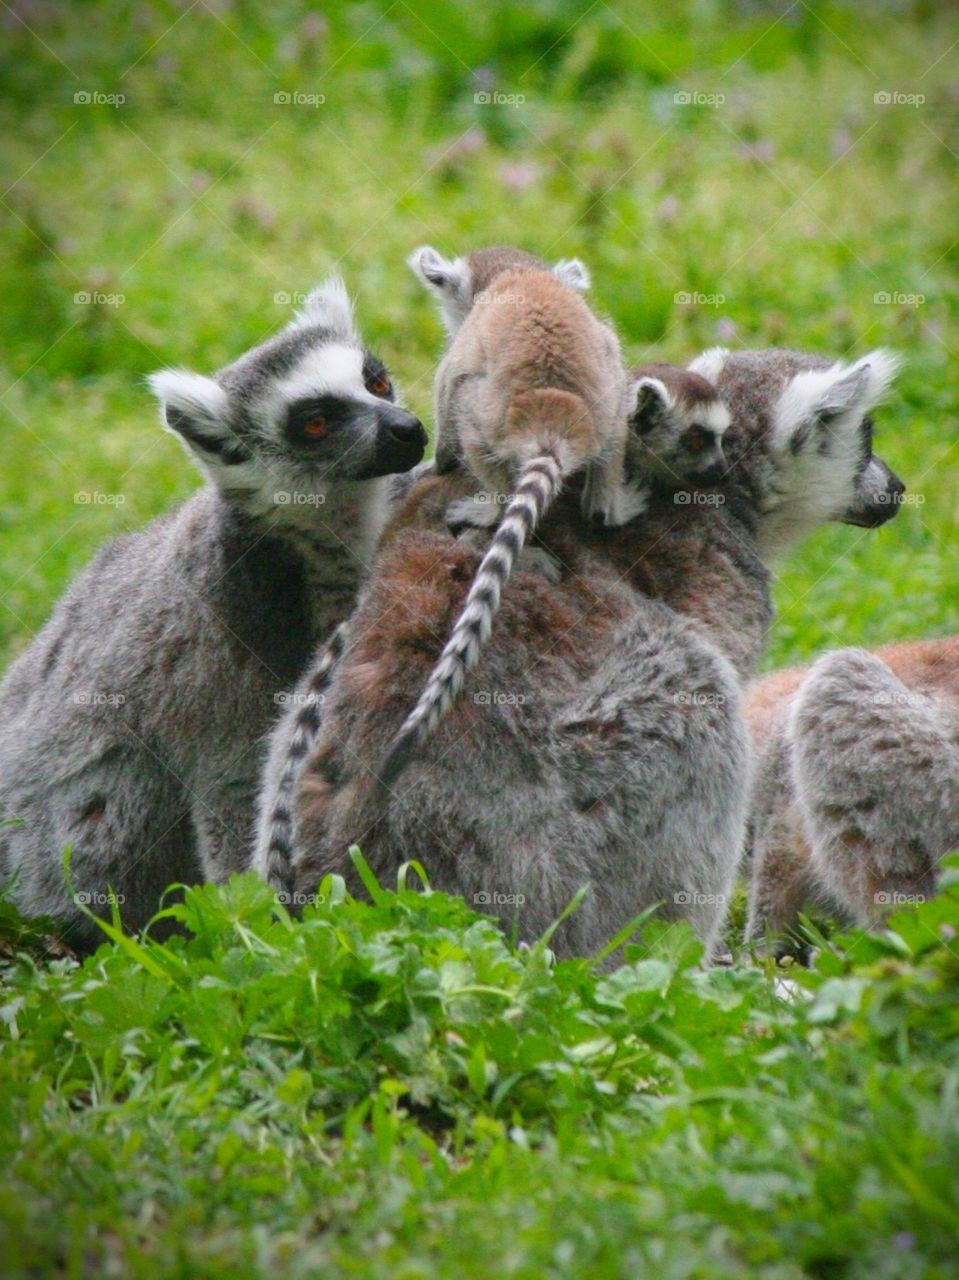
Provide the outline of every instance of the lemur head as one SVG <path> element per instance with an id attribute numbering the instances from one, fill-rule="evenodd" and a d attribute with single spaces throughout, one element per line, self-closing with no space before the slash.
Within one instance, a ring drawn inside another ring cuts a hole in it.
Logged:
<path id="1" fill-rule="evenodd" d="M 730 413 L 713 384 L 697 373 L 657 361 L 634 370 L 635 406 L 630 418 L 629 465 L 638 467 L 641 472 L 673 483 L 686 481 L 706 485 L 720 483 L 727 469 L 722 440 L 731 420 Z"/>
<path id="2" fill-rule="evenodd" d="M 272 511 L 302 514 L 304 495 L 324 496 L 328 485 L 364 481 L 407 470 L 421 460 L 428 439 L 418 418 L 396 404 L 391 376 L 381 361 L 367 350 L 356 330 L 349 298 L 339 277 L 332 277 L 308 295 L 305 306 L 284 329 L 210 378 L 183 370 L 165 370 L 150 376 L 150 386 L 160 402 L 165 426 L 176 434 L 205 475 L 230 499 L 254 514 Z"/>
<path id="3" fill-rule="evenodd" d="M 871 528 L 894 517 L 906 486 L 873 451 L 871 410 L 888 390 L 898 368 L 897 359 L 882 349 L 851 363 L 776 348 L 732 353 L 717 347 L 698 356 L 688 367 L 713 382 L 730 411 L 732 423 L 724 438 L 730 483 L 758 514 L 760 548 L 764 555 L 779 554 L 822 523 L 835 521 Z"/>

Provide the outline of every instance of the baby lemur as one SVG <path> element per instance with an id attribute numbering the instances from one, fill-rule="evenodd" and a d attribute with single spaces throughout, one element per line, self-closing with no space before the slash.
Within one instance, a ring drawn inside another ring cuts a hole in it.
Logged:
<path id="1" fill-rule="evenodd" d="M 0 688 L 0 789 L 3 817 L 21 821 L 0 827 L 0 869 L 15 878 L 14 899 L 26 912 L 51 914 L 64 922 L 75 945 L 95 942 L 99 934 L 68 897 L 61 862 L 65 846 L 72 847 L 72 878 L 80 901 L 105 902 L 108 889 L 118 895 L 125 924 L 138 928 L 156 911 L 162 891 L 173 881 L 222 877 L 248 863 L 264 737 L 317 646 L 352 609 L 387 513 L 389 474 L 410 468 L 421 459 L 427 439 L 419 420 L 397 404 L 386 367 L 361 342 L 343 284 L 335 277 L 311 294 L 303 310 L 281 332 L 212 377 L 171 369 L 151 378 L 165 421 L 207 478 L 204 487 L 180 509 L 108 544 L 65 594 L 47 625 L 10 669 Z"/>

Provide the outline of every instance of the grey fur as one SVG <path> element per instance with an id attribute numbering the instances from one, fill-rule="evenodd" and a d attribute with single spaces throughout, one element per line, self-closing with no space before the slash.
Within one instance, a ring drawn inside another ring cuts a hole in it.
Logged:
<path id="1" fill-rule="evenodd" d="M 748 936 L 757 940 L 765 929 L 780 935 L 795 926 L 797 913 L 816 902 L 863 926 L 875 925 L 891 909 L 930 896 L 935 890 L 939 861 L 959 845 L 959 690 L 955 675 L 959 642 L 947 640 L 890 647 L 875 654 L 859 649 L 836 650 L 819 659 L 775 708 L 761 738 L 761 766 L 753 799 L 753 861 Z"/>
<path id="2" fill-rule="evenodd" d="M 585 527 L 574 494 L 565 495 L 538 533 L 538 542 L 566 571 L 558 586 L 529 575 L 505 598 L 496 625 L 504 638 L 485 650 L 454 708 L 385 806 L 374 784 L 377 748 L 399 724 L 429 656 L 422 651 L 445 626 L 443 609 L 459 607 L 437 592 L 435 613 L 417 612 L 397 631 L 379 625 L 385 612 L 403 608 L 402 574 L 421 575 L 429 563 L 465 582 L 472 576 L 476 553 L 442 532 L 401 534 L 384 553 L 352 625 L 353 643 L 329 689 L 320 734 L 300 783 L 294 868 L 297 891 L 309 892 L 325 872 L 349 873 L 345 848 L 355 841 L 386 881 L 412 852 L 426 862 L 434 884 L 479 903 L 531 938 L 557 916 L 577 888 L 590 881 L 593 891 L 555 939 L 562 953 L 594 952 L 637 911 L 659 902 L 668 916 L 689 918 L 710 949 L 715 944 L 742 844 L 749 771 L 747 742 L 738 711 L 739 681 L 752 675 L 765 643 L 770 611 L 768 581 L 757 552 L 759 546 L 784 548 L 810 528 L 810 506 L 789 485 L 834 483 L 837 450 L 843 459 L 841 503 L 820 516 L 841 518 L 861 501 L 860 483 L 874 460 L 856 412 L 829 424 L 814 399 L 808 414 L 793 415 L 775 443 L 765 437 L 779 421 L 775 411 L 797 372 L 831 366 L 826 360 L 773 351 L 732 363 L 726 381 L 737 410 L 724 442 L 733 459 L 723 488 L 724 502 L 676 511 L 675 494 L 660 487 L 644 520 L 613 532 Z M 489 901 L 483 894 L 513 895 L 514 901 Z M 765 536 L 767 519 L 778 524 L 775 538 Z"/>
<path id="3" fill-rule="evenodd" d="M 26 910 L 59 917 L 80 946 L 99 936 L 67 896 L 60 860 L 70 844 L 74 886 L 96 906 L 111 888 L 120 898 L 124 923 L 138 928 L 156 911 L 162 890 L 173 881 L 223 877 L 248 862 L 264 736 L 277 715 L 278 699 L 297 681 L 320 640 L 351 611 L 386 514 L 390 472 L 421 458 L 426 438 L 416 418 L 365 388 L 383 368 L 364 351 L 343 285 L 335 278 L 311 295 L 304 311 L 283 331 L 212 378 L 168 371 L 153 378 L 166 421 L 210 480 L 184 507 L 108 544 L 68 590 L 42 631 L 9 671 L 0 689 L 0 784 L 4 816 L 22 820 L 0 830 L 0 865 L 16 878 L 15 901 Z M 306 401 L 320 393 L 337 425 L 317 444 L 303 432 L 324 430 Z"/>

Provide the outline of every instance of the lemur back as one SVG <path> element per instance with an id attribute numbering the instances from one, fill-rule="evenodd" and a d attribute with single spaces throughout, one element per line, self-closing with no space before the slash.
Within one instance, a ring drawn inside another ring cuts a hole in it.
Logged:
<path id="1" fill-rule="evenodd" d="M 748 690 L 746 708 L 760 763 L 752 800 L 752 876 L 748 936 L 757 940 L 765 929 L 778 936 L 792 929 L 800 911 L 818 903 L 862 925 L 872 925 L 890 910 L 934 893 L 940 859 L 959 846 L 959 637 L 887 646 L 874 652 L 847 648 L 826 654 L 810 668 L 774 673 Z"/>

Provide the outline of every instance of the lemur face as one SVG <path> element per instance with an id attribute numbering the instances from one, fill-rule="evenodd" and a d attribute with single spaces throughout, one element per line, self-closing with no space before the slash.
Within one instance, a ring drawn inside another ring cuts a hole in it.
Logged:
<path id="1" fill-rule="evenodd" d="M 658 364 L 636 371 L 635 404 L 630 420 L 630 463 L 668 482 L 712 485 L 721 482 L 728 468 L 722 441 L 730 422 L 729 412 L 714 387 L 703 378 L 673 366 Z"/>
<path id="2" fill-rule="evenodd" d="M 733 416 L 724 444 L 729 460 L 729 480 L 759 515 L 758 532 L 765 554 L 777 554 L 824 522 L 842 522 L 869 528 L 883 524 L 897 513 L 906 486 L 873 451 L 871 410 L 891 384 L 898 362 L 887 352 L 878 350 L 853 363 L 833 362 L 820 356 L 777 349 L 731 353 L 719 348 L 703 353 L 689 366 L 714 382 Z"/>
<path id="3" fill-rule="evenodd" d="M 366 480 L 408 470 L 422 459 L 428 439 L 419 419 L 395 403 L 393 382 L 383 362 L 366 350 L 355 328 L 350 301 L 341 282 L 335 277 L 309 295 L 306 306 L 285 329 L 220 372 L 215 379 L 172 369 L 152 376 L 151 386 L 162 402 L 166 425 L 178 434 L 196 462 L 216 485 L 252 508 L 319 505 L 327 483 Z"/>

